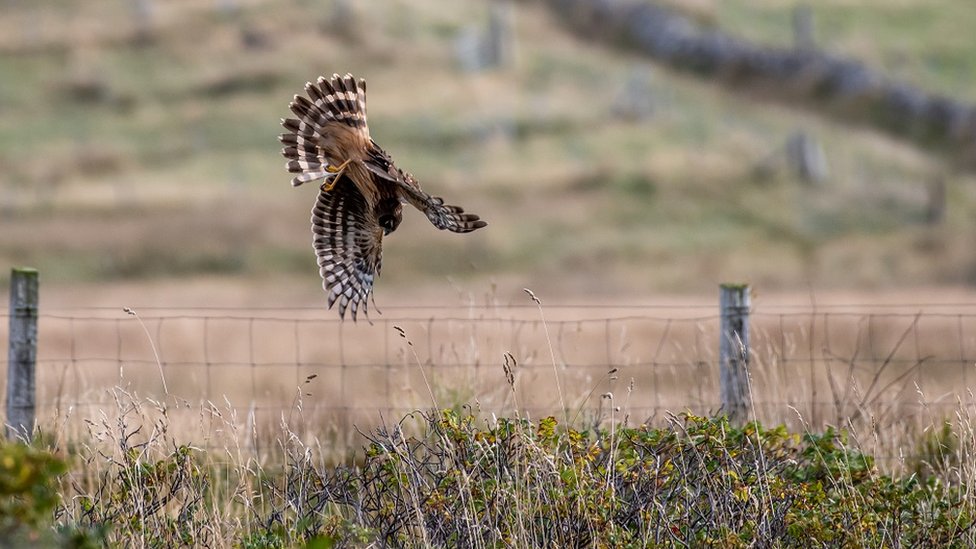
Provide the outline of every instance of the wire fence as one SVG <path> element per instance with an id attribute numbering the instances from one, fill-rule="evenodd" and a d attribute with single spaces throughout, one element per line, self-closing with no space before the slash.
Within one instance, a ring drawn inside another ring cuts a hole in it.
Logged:
<path id="1" fill-rule="evenodd" d="M 613 414 L 632 423 L 654 422 L 670 412 L 714 413 L 720 411 L 718 350 L 720 313 L 717 305 L 532 306 L 405 307 L 388 309 L 368 322 L 341 322 L 333 312 L 316 309 L 110 308 L 40 309 L 37 369 L 37 414 L 39 426 L 83 425 L 107 414 L 121 391 L 149 401 L 179 403 L 168 410 L 171 422 L 204 423 L 202 408 L 238 418 L 255 431 L 300 418 L 308 425 L 345 434 L 424 408 L 469 405 L 483 414 L 564 417 L 571 421 L 597 423 Z M 794 306 L 759 303 L 751 312 L 750 380 L 751 415 L 766 422 L 809 425 L 871 423 L 916 425 L 975 410 L 970 385 L 976 372 L 976 305 L 915 304 L 899 305 Z M 8 332 L 6 313 L 0 320 L 0 338 Z"/>

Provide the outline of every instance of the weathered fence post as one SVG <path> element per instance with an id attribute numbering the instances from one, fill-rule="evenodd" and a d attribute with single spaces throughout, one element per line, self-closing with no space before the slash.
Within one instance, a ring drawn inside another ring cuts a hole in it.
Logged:
<path id="1" fill-rule="evenodd" d="M 9 341 L 6 416 L 6 435 L 9 440 L 20 437 L 30 441 L 33 431 L 35 419 L 35 369 L 37 350 L 38 282 L 38 271 L 30 268 L 14 268 L 11 273 L 9 317 Z"/>
<path id="2" fill-rule="evenodd" d="M 486 30 L 477 25 L 469 26 L 461 30 L 455 41 L 455 54 L 462 69 L 473 72 L 494 68 L 511 66 L 515 62 L 516 46 L 514 15 L 514 8 L 511 0 L 493 0 L 489 6 L 489 18 Z"/>
<path id="3" fill-rule="evenodd" d="M 823 184 L 830 176 L 830 170 L 827 158 L 821 143 L 817 138 L 802 130 L 793 133 L 788 139 L 785 146 L 786 150 L 787 163 L 794 173 L 805 183 L 815 185 Z"/>
<path id="4" fill-rule="evenodd" d="M 356 4 L 351 0 L 333 0 L 331 12 L 328 17 L 328 20 L 324 26 L 324 30 L 328 33 L 334 33 L 348 40 L 355 41 L 359 40 L 364 35 L 359 27 L 359 23 L 354 5 Z"/>
<path id="5" fill-rule="evenodd" d="M 721 316 L 719 349 L 720 353 L 720 386 L 722 410 L 727 413 L 732 423 L 741 424 L 747 416 L 749 393 L 748 365 L 749 361 L 749 331 L 750 289 L 747 284 L 721 284 L 720 289 L 720 300 Z"/>
<path id="6" fill-rule="evenodd" d="M 515 50 L 514 8 L 510 0 L 496 0 L 490 4 L 488 31 L 485 47 L 486 47 L 485 55 L 490 66 L 499 67 L 509 66 L 514 62 Z"/>
<path id="7" fill-rule="evenodd" d="M 946 182 L 944 178 L 940 176 L 932 180 L 927 187 L 928 200 L 926 210 L 926 223 L 930 225 L 939 225 L 945 220 L 947 201 L 946 186 Z"/>
<path id="8" fill-rule="evenodd" d="M 794 7 L 793 16 L 794 45 L 796 49 L 810 51 L 816 49 L 813 12 L 808 4 L 801 4 Z"/>

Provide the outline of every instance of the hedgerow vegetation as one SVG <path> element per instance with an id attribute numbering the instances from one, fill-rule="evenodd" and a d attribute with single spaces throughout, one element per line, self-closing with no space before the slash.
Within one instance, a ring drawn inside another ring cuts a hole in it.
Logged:
<path id="1" fill-rule="evenodd" d="M 767 428 L 755 422 L 736 428 L 724 417 L 671 416 L 663 427 L 621 425 L 611 421 L 601 428 L 577 429 L 550 417 L 535 421 L 521 418 L 479 419 L 472 413 L 458 409 L 415 413 L 396 424 L 365 432 L 367 444 L 344 464 L 327 464 L 320 449 L 284 432 L 278 446 L 284 459 L 272 466 L 247 459 L 239 462 L 190 446 L 173 446 L 162 421 L 153 425 L 151 436 L 139 438 L 142 428 L 117 422 L 114 435 L 54 457 L 51 452 L 10 442 L 0 448 L 0 536 L 9 547 L 39 542 L 66 547 L 98 546 L 375 547 L 937 547 L 972 546 L 976 541 L 973 483 L 962 474 L 948 441 L 955 436 L 950 426 L 920 446 L 930 450 L 928 474 L 885 475 L 842 431 L 791 433 L 784 427 Z"/>
<path id="2" fill-rule="evenodd" d="M 334 32 L 333 0 L 122 1 L 57 0 L 53 2 L 7 2 L 0 21 L 0 165 L 0 264 L 29 264 L 43 271 L 47 287 L 89 284 L 117 294 L 125 281 L 174 281 L 170 302 L 186 302 L 187 279 L 210 285 L 207 299 L 233 282 L 251 288 L 269 278 L 295 277 L 305 288 L 310 267 L 305 219 L 311 195 L 289 188 L 275 137 L 292 95 L 321 74 L 352 72 L 368 80 L 370 134 L 430 191 L 453 197 L 492 223 L 491 232 L 464 241 L 430 233 L 422 220 L 408 217 L 387 249 L 383 288 L 440 291 L 444 271 L 477 289 L 511 275 L 536 288 L 558 276 L 561 295 L 587 294 L 592 280 L 611 277 L 617 298 L 660 292 L 695 293 L 722 280 L 753 279 L 772 289 L 805 291 L 799 280 L 811 280 L 819 291 L 972 284 L 976 277 L 970 251 L 976 224 L 976 178 L 936 156 L 846 122 L 767 103 L 764 94 L 734 93 L 575 37 L 538 1 L 515 5 L 516 62 L 510 67 L 471 73 L 460 65 L 458 43 L 487 27 L 491 2 L 372 0 L 350 3 L 356 24 L 343 33 Z M 907 1 L 807 1 L 815 16 L 818 44 L 834 54 L 863 60 L 871 67 L 910 84 L 976 102 L 976 43 L 970 37 L 976 11 L 960 0 Z M 793 44 L 793 0 L 670 0 L 671 5 L 701 14 L 729 34 L 781 47 Z M 810 186 L 786 165 L 785 146 L 799 130 L 821 141 L 831 178 Z M 929 213 L 930 190 L 944 180 L 949 208 L 939 225 Z M 59 163 L 20 162 L 42 149 Z M 292 303 L 309 304 L 318 285 Z M 427 253 L 432 239 L 443 253 Z"/>

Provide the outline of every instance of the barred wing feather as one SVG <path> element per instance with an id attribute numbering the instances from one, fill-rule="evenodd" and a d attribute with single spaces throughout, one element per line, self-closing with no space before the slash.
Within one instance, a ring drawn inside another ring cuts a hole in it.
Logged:
<path id="1" fill-rule="evenodd" d="M 464 212 L 462 207 L 444 204 L 443 199 L 429 195 L 425 192 L 410 178 L 400 178 L 397 182 L 400 196 L 406 201 L 425 214 L 432 224 L 439 229 L 446 230 L 456 233 L 467 233 L 488 225 L 478 215 Z"/>
<path id="2" fill-rule="evenodd" d="M 314 247 L 330 309 L 338 302 L 340 318 L 348 308 L 354 321 L 360 309 L 366 312 L 373 283 L 381 268 L 383 230 L 367 207 L 365 199 L 350 180 L 343 175 L 336 183 L 336 187 L 332 191 L 319 193 L 311 218 Z"/>
<path id="3" fill-rule="evenodd" d="M 286 132 L 278 137 L 285 146 L 281 153 L 287 158 L 286 169 L 291 173 L 299 174 L 292 179 L 293 186 L 330 176 L 327 166 L 339 163 L 344 159 L 329 157 L 328 149 L 334 144 L 337 133 L 344 132 L 357 137 L 356 142 L 370 143 L 366 114 L 365 80 L 356 80 L 350 73 L 342 77 L 335 73 L 331 79 L 319 78 L 316 83 L 309 82 L 304 86 L 308 97 L 296 95 L 288 107 L 297 118 L 282 119 L 281 123 Z"/>

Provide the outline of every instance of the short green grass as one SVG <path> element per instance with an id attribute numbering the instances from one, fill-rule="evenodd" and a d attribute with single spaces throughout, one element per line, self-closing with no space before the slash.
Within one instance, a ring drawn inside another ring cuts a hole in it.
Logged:
<path id="1" fill-rule="evenodd" d="M 976 13 L 951 0 L 932 0 L 924 2 L 871 0 L 848 1 L 842 0 L 820 0 L 806 3 L 814 17 L 816 37 L 819 43 L 828 50 L 845 56 L 855 56 L 904 80 L 921 87 L 976 101 L 976 52 L 972 41 L 968 39 L 968 31 L 976 22 Z M 792 43 L 792 9 L 799 3 L 776 0 L 736 0 L 713 3 L 716 23 L 742 36 L 769 44 L 788 45 Z"/>

